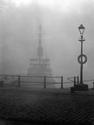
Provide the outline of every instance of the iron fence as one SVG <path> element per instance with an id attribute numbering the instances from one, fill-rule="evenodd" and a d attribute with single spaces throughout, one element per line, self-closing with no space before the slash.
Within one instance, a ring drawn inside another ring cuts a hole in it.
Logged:
<path id="1" fill-rule="evenodd" d="M 66 79 L 65 80 L 63 76 L 38 76 L 22 75 L 13 75 L 1 74 L 0 77 L 0 87 L 31 87 L 46 88 L 62 88 L 60 89 L 72 87 L 75 84 L 79 84 L 79 78 L 80 77 L 76 76 L 69 77 Z M 94 80 L 84 80 L 85 85 L 86 84 L 88 84 L 92 87 L 89 88 L 94 88 Z"/>

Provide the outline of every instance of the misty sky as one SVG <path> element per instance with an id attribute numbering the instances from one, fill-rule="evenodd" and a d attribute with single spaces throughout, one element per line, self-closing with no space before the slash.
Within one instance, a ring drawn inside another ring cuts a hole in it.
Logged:
<path id="1" fill-rule="evenodd" d="M 19 0 L 21 2 L 17 2 L 18 0 L 0 0 L 1 7 L 0 14 L 0 73 L 18 74 L 22 73 L 26 74 L 30 63 L 30 58 L 34 57 L 36 55 L 36 51 L 38 40 L 38 27 L 40 23 L 42 26 L 42 38 L 44 50 L 44 54 L 48 56 L 50 58 L 50 62 L 53 73 L 53 74 L 58 75 L 70 76 L 79 75 L 80 66 L 77 61 L 77 56 L 80 55 L 80 42 L 77 40 L 81 37 L 80 36 L 78 29 L 78 25 L 82 24 L 84 25 L 86 29 L 84 35 L 84 36 L 86 40 L 84 43 L 84 54 L 86 54 L 88 58 L 88 62 L 84 66 L 84 75 L 85 79 L 93 79 L 94 77 L 94 22 L 94 0 L 33 0 L 29 0 L 22 2 L 22 0 Z"/>

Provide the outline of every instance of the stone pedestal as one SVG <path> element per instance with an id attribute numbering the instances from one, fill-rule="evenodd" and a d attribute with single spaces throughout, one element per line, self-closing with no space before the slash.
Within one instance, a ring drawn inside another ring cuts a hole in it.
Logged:
<path id="1" fill-rule="evenodd" d="M 88 85 L 86 84 L 80 84 L 76 85 L 75 84 L 72 88 L 71 86 L 71 92 L 78 91 L 87 91 L 88 89 Z"/>
<path id="2" fill-rule="evenodd" d="M 3 79 L 1 82 L 0 80 L 0 87 L 3 87 L 4 83 Z"/>

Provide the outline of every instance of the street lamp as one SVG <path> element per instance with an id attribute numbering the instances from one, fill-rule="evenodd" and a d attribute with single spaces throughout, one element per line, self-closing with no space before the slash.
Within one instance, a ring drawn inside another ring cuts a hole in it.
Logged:
<path id="1" fill-rule="evenodd" d="M 83 84 L 83 63 L 84 65 L 87 61 L 87 57 L 84 53 L 83 55 L 83 42 L 86 40 L 83 38 L 84 30 L 85 32 L 85 27 L 81 24 L 78 28 L 80 33 L 80 37 L 79 41 L 81 42 L 81 53 L 78 57 L 78 61 L 80 64 L 80 84 Z"/>
<path id="2" fill-rule="evenodd" d="M 75 91 L 79 91 L 88 90 L 88 85 L 84 84 L 83 81 L 83 63 L 84 65 L 87 61 L 87 57 L 84 53 L 83 55 L 83 43 L 85 40 L 83 36 L 85 29 L 85 27 L 81 24 L 78 28 L 80 33 L 80 37 L 79 41 L 81 42 L 81 52 L 79 56 L 78 57 L 78 61 L 80 65 L 80 82 L 76 84 L 72 87 L 71 88 L 71 92 Z M 78 81 L 79 81 L 79 78 L 78 76 L 77 80 L 78 78 L 77 82 Z"/>

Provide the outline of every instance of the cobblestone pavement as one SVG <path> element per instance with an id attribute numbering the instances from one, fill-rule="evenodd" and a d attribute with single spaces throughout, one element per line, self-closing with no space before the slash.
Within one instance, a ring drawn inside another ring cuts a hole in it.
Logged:
<path id="1" fill-rule="evenodd" d="M 11 89 L 4 89 L 0 90 L 0 116 L 1 118 L 12 119 L 26 120 L 28 121 L 32 120 L 33 121 L 40 121 L 47 122 L 45 121 L 62 122 L 64 121 L 69 122 L 89 122 L 93 123 L 94 121 L 94 93 L 93 91 L 85 92 L 79 92 L 73 93 L 71 94 L 68 90 L 67 92 L 62 90 L 52 90 L 54 91 L 48 90 L 44 91 L 40 90 L 29 90 Z"/>

